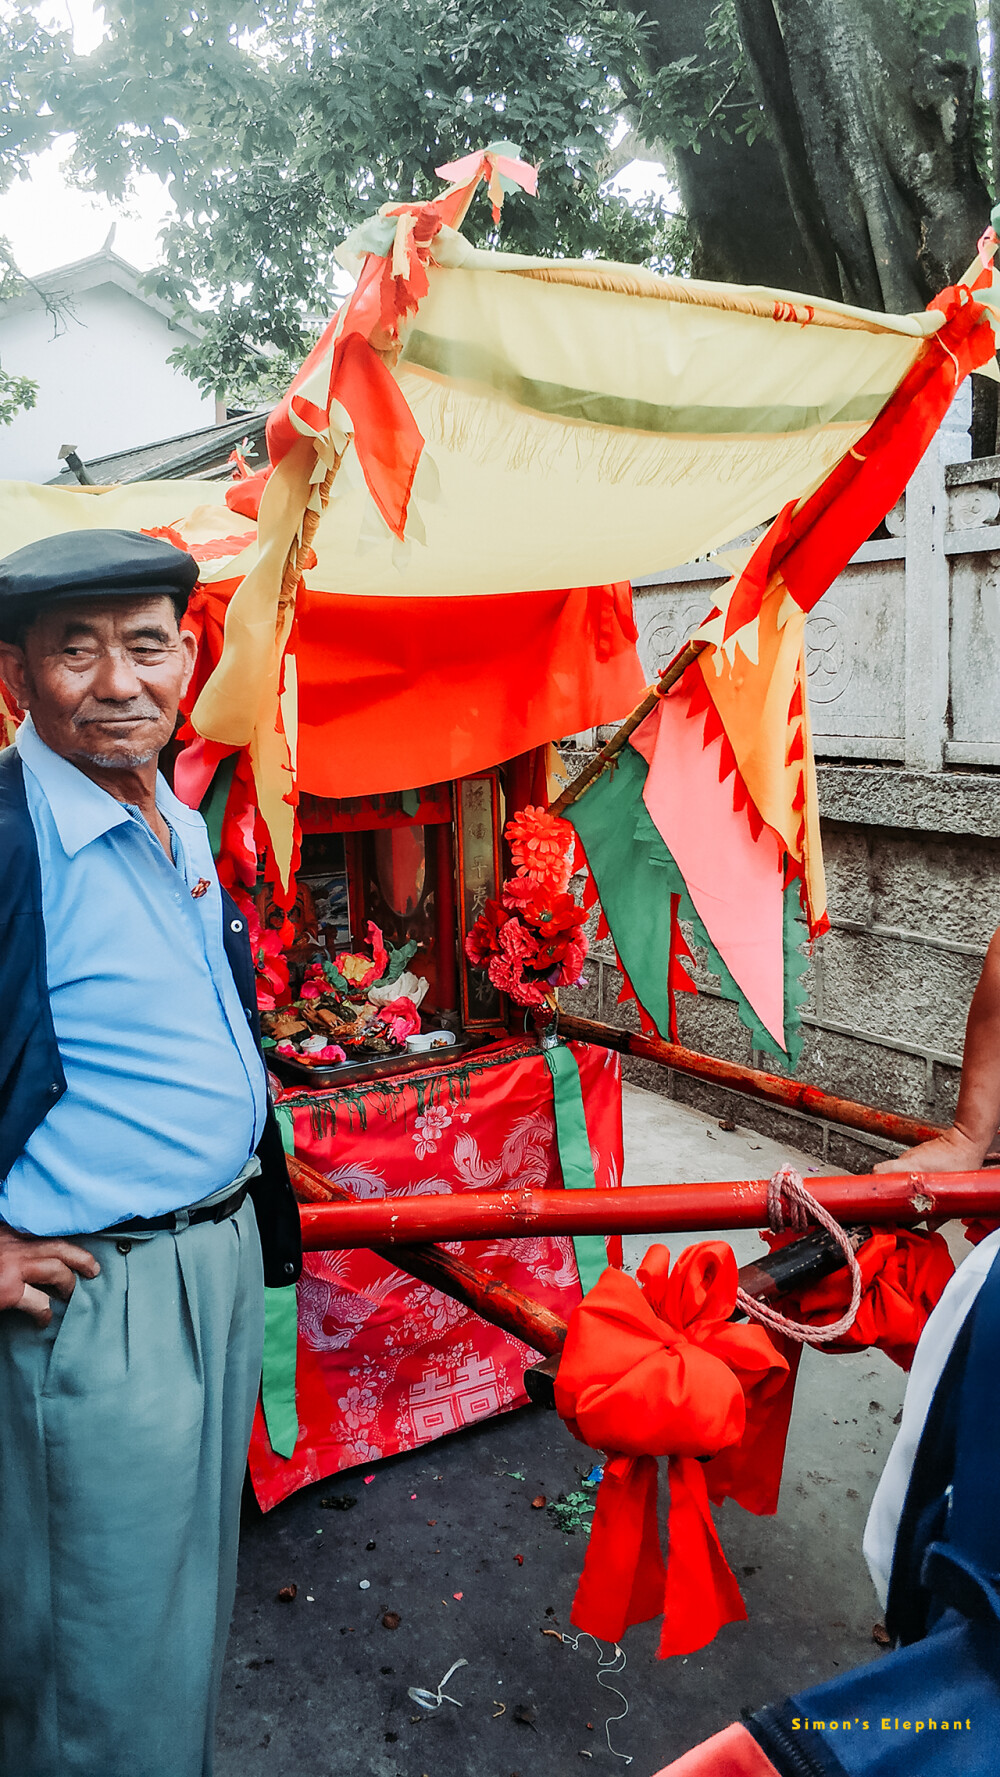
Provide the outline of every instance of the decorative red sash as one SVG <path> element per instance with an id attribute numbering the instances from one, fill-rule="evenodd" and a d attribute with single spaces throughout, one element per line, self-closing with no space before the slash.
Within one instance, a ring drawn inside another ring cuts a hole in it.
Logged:
<path id="1" fill-rule="evenodd" d="M 723 1623 L 746 1618 L 745 1606 L 716 1534 L 708 1500 L 732 1496 L 755 1512 L 775 1510 L 792 1395 L 793 1367 L 764 1328 L 729 1324 L 736 1298 L 737 1265 L 729 1245 L 707 1241 L 684 1251 L 671 1272 L 668 1249 L 653 1245 L 634 1280 L 608 1269 L 572 1314 L 555 1387 L 557 1408 L 575 1437 L 608 1454 L 583 1572 L 571 1613 L 574 1625 L 603 1639 L 618 1641 L 628 1626 L 664 1614 L 659 1657 L 692 1652 L 709 1643 Z M 669 1563 L 663 1561 L 657 1526 L 657 1459 L 669 1457 L 670 1510 Z"/>
<path id="2" fill-rule="evenodd" d="M 858 1251 L 857 1257 L 862 1276 L 863 1291 L 856 1319 L 844 1336 L 823 1346 L 826 1351 L 849 1352 L 872 1347 L 879 1348 L 903 1369 L 909 1371 L 918 1339 L 955 1268 L 943 1235 L 904 1229 L 877 1229 Z M 781 1307 L 790 1317 L 811 1326 L 829 1323 L 843 1313 L 850 1298 L 850 1280 L 846 1271 L 839 1271 L 801 1291 L 784 1297 Z M 775 1236 L 764 1232 L 762 1236 L 774 1250 L 800 1236 L 793 1232 Z"/>

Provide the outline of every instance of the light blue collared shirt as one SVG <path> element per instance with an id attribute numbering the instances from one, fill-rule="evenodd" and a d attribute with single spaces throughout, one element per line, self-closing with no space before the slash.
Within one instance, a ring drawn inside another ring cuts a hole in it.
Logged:
<path id="1" fill-rule="evenodd" d="M 42 742 L 28 717 L 16 737 L 40 857 L 48 982 L 52 1014 L 68 1089 L 36 1129 L 0 1189 L 0 1221 L 40 1236 L 92 1232 L 133 1216 L 152 1217 L 200 1200 L 234 1179 L 256 1147 L 266 1115 L 266 1077 L 224 951 L 221 893 L 203 818 L 178 800 L 161 776 L 157 780 L 156 805 L 173 832 L 174 865 L 138 811 L 118 801 Z M 207 892 L 191 893 L 204 880 Z"/>

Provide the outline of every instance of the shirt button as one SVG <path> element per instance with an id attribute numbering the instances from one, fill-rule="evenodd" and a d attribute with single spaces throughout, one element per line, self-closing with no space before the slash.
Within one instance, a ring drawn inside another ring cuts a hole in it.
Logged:
<path id="1" fill-rule="evenodd" d="M 230 929 L 235 933 L 239 933 L 243 931 L 244 927 L 244 921 L 237 919 L 230 922 Z"/>
<path id="2" fill-rule="evenodd" d="M 49 1093 L 54 1096 L 58 1096 L 60 1092 L 60 1087 L 58 1082 L 53 1082 L 49 1087 Z"/>
<path id="3" fill-rule="evenodd" d="M 253 1017 L 251 1008 L 245 1006 L 244 1011 L 248 1022 L 252 1023 L 252 1017 Z"/>
<path id="4" fill-rule="evenodd" d="M 119 1254 L 126 1257 L 130 1252 L 132 1248 L 132 1241 L 122 1239 L 116 1242 L 116 1249 Z"/>

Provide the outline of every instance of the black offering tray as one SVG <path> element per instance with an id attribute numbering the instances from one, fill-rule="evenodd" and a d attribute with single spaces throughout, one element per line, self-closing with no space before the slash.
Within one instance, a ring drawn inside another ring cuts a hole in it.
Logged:
<path id="1" fill-rule="evenodd" d="M 454 1043 L 429 1048 L 416 1052 L 405 1051 L 391 1056 L 374 1055 L 321 1066 L 312 1066 L 276 1053 L 273 1049 L 266 1052 L 267 1066 L 281 1078 L 288 1078 L 293 1084 L 310 1086 L 316 1089 L 371 1082 L 424 1071 L 433 1066 L 448 1064 L 454 1059 L 481 1045 L 484 1040 L 481 1036 L 459 1035 Z"/>

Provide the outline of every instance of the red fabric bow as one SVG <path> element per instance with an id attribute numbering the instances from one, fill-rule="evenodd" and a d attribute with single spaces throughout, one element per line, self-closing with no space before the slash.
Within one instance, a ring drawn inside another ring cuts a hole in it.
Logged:
<path id="1" fill-rule="evenodd" d="M 874 1232 L 856 1254 L 862 1277 L 863 1291 L 857 1316 L 851 1328 L 839 1339 L 825 1344 L 823 1349 L 834 1352 L 849 1352 L 875 1346 L 906 1371 L 910 1370 L 916 1345 L 928 1318 L 955 1269 L 946 1242 L 939 1233 L 884 1229 Z M 810 1325 L 829 1323 L 843 1314 L 852 1296 L 849 1274 L 842 1269 L 797 1295 L 789 1294 L 780 1304 L 789 1317 Z M 792 1232 L 777 1236 L 763 1235 L 774 1250 L 801 1236 Z"/>
<path id="2" fill-rule="evenodd" d="M 572 1623 L 600 1638 L 618 1642 L 627 1626 L 664 1614 L 659 1657 L 690 1653 L 707 1644 L 725 1622 L 744 1619 L 747 1612 L 715 1531 L 708 1500 L 731 1496 L 755 1510 L 774 1510 L 791 1402 L 791 1366 L 762 1327 L 730 1325 L 739 1277 L 732 1250 L 723 1242 L 704 1242 L 681 1253 L 672 1271 L 666 1247 L 651 1247 L 635 1280 L 608 1269 L 572 1314 L 555 1386 L 557 1408 L 576 1438 L 608 1453 L 586 1559 L 573 1607 Z M 669 1559 L 665 1565 L 657 1531 L 657 1461 L 669 1456 L 670 1512 Z"/>

